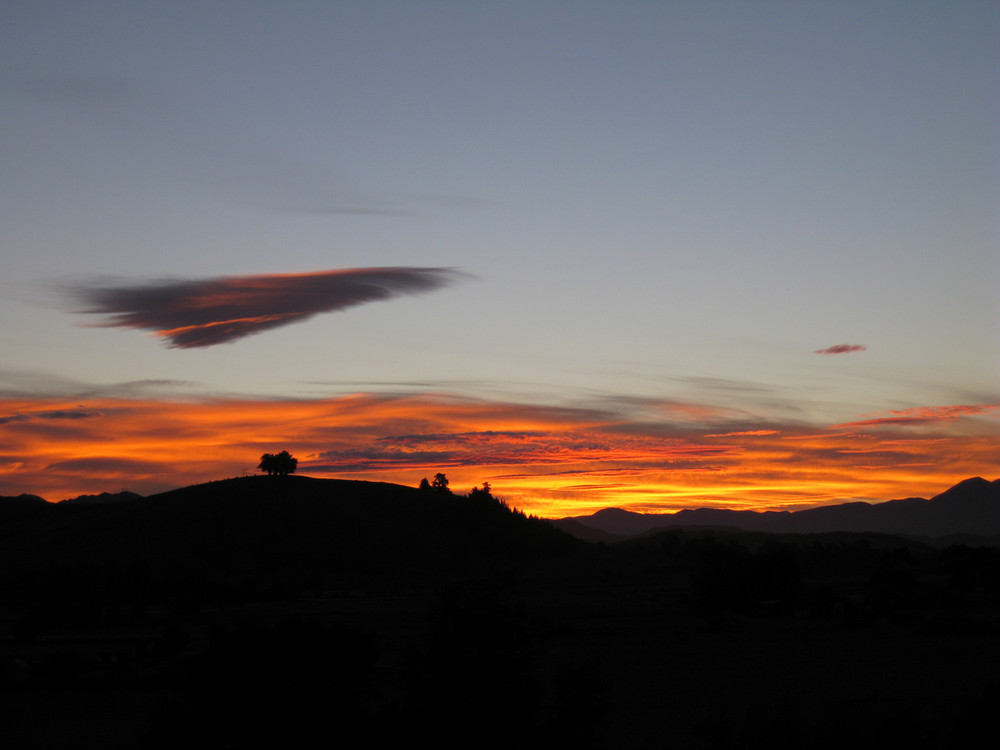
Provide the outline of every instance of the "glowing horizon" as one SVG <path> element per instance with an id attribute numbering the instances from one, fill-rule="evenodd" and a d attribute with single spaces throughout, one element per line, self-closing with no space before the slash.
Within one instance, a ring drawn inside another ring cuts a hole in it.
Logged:
<path id="1" fill-rule="evenodd" d="M 696 507 L 766 510 L 795 509 L 859 499 L 879 501 L 912 496 L 931 496 L 972 475 L 989 475 L 996 455 L 997 404 L 937 405 L 888 412 L 883 416 L 861 415 L 854 422 L 826 425 L 768 421 L 748 430 L 746 417 L 708 404 L 647 403 L 648 414 L 666 416 L 639 420 L 611 409 L 545 406 L 432 394 L 393 395 L 361 393 L 319 399 L 283 400 L 236 399 L 44 398 L 0 400 L 0 495 L 38 494 L 51 501 L 126 488 L 144 495 L 201 482 L 253 473 L 260 454 L 285 448 L 299 458 L 299 474 L 415 484 L 441 470 L 460 494 L 488 480 L 497 494 L 527 512 L 546 517 L 586 514 L 608 506 L 643 512 L 667 512 Z"/>
<path id="2" fill-rule="evenodd" d="M 290 4 L 277 14 L 265 4 L 94 3 L 18 3 L 0 25 L 4 114 L 0 222 L 4 269 L 0 300 L 0 493 L 34 492 L 53 499 L 128 487 L 144 494 L 254 470 L 261 454 L 288 449 L 304 474 L 415 483 L 444 470 L 459 493 L 486 480 L 515 505 L 545 516 L 610 507 L 670 510 L 689 505 L 777 508 L 932 494 L 972 475 L 997 475 L 1000 389 L 995 106 L 1000 3 L 931 3 L 917 13 L 874 12 L 863 3 L 705 3 Z"/>

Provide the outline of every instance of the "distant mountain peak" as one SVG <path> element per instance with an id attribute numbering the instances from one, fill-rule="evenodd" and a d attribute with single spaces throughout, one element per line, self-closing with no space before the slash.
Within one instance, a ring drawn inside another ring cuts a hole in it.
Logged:
<path id="1" fill-rule="evenodd" d="M 981 477 L 974 477 L 962 481 L 932 498 L 931 502 L 942 502 L 949 503 L 974 501 L 984 498 L 994 498 L 1000 502 L 1000 480 L 991 482 Z"/>
<path id="2" fill-rule="evenodd" d="M 643 514 L 616 507 L 611 507 L 599 510 L 593 514 L 593 517 L 612 518 L 629 518 L 637 516 L 642 516 Z"/>
<path id="3" fill-rule="evenodd" d="M 953 489 L 962 487 L 979 488 L 984 488 L 995 483 L 996 482 L 991 482 L 982 477 L 978 476 L 966 479 L 959 482 L 950 489 Z"/>

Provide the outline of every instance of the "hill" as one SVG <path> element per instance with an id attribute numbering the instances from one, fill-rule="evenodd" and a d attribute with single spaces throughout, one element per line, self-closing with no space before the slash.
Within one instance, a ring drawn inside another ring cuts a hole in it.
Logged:
<path id="1" fill-rule="evenodd" d="M 446 577 L 455 573 L 524 562 L 573 544 L 573 540 L 541 520 L 527 518 L 493 497 L 465 497 L 390 484 L 293 476 L 281 477 L 255 476 L 201 484 L 142 498 L 137 496 L 47 504 L 19 499 L 10 505 L 28 511 L 0 515 L 8 520 L 0 527 L 0 581 L 16 573 L 21 583 L 8 581 L 16 590 L 34 575 L 44 587 L 103 589 L 102 596 L 118 596 L 152 586 L 145 596 L 164 596 L 157 587 L 168 586 L 189 599 L 251 599 L 292 594 L 304 589 L 320 592 L 388 581 L 410 584 L 427 576 Z"/>

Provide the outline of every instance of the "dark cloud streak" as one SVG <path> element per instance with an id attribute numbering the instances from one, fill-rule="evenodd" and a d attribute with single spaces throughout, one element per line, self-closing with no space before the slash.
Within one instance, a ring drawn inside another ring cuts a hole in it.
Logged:
<path id="1" fill-rule="evenodd" d="M 843 354 L 868 350 L 866 346 L 862 345 L 842 344 L 838 344 L 827 348 L 813 351 L 815 354 L 826 355 Z"/>
<path id="2" fill-rule="evenodd" d="M 42 411 L 25 414 L 20 413 L 6 416 L 0 416 L 0 425 L 16 422 L 24 422 L 37 419 L 50 420 L 73 420 L 93 418 L 102 416 L 101 411 L 81 409 L 69 409 L 46 411 Z"/>
<path id="3" fill-rule="evenodd" d="M 452 268 L 386 267 L 382 268 L 348 269 L 305 273 L 213 278 L 200 280 L 174 280 L 119 287 L 74 285 L 69 291 L 86 306 L 80 312 L 109 316 L 102 326 L 149 330 L 168 340 L 171 348 L 197 348 L 232 342 L 246 336 L 309 319 L 318 314 L 338 311 L 369 302 L 386 300 L 406 294 L 416 294 L 441 289 L 465 275 Z"/>

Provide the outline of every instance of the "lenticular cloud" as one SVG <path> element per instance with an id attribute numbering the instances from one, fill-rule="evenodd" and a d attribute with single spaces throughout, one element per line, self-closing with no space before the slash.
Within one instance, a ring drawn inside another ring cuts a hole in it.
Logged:
<path id="1" fill-rule="evenodd" d="M 815 354 L 826 355 L 842 354 L 868 350 L 867 347 L 863 345 L 843 344 L 839 344 L 827 348 L 814 351 Z"/>
<path id="2" fill-rule="evenodd" d="M 334 270 L 309 273 L 227 277 L 198 280 L 162 281 L 130 286 L 106 287 L 78 286 L 71 291 L 86 305 L 81 312 L 108 316 L 101 326 L 133 328 L 152 331 L 169 342 L 171 348 L 197 348 L 232 342 L 243 337 L 308 319 L 317 314 L 337 311 L 369 302 L 387 300 L 397 296 L 432 291 L 446 286 L 463 276 L 458 271 L 444 268 L 389 267 Z"/>

